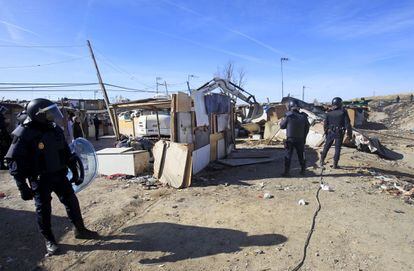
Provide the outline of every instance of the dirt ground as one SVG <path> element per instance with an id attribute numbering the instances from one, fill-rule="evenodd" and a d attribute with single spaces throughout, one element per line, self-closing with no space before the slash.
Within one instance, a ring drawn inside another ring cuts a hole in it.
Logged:
<path id="1" fill-rule="evenodd" d="M 309 172 L 304 178 L 298 174 L 299 168 L 295 160 L 292 178 L 280 178 L 283 166 L 283 150 L 281 145 L 270 146 L 276 158 L 275 162 L 239 167 L 211 167 L 195 178 L 194 186 L 181 190 L 162 187 L 152 190 L 146 190 L 140 185 L 122 180 L 97 179 L 92 185 L 78 194 L 86 223 L 91 229 L 99 231 L 103 237 L 99 240 L 81 241 L 74 239 L 72 229 L 62 205 L 53 197 L 53 227 L 60 244 L 61 251 L 59 255 L 45 258 L 44 242 L 37 230 L 33 202 L 22 201 L 14 184 L 7 172 L 0 172 L 0 190 L 7 196 L 0 200 L 0 270 L 291 270 L 302 258 L 304 245 L 317 204 L 315 196 L 320 180 L 320 170 L 316 166 L 319 150 L 307 149 Z M 374 133 L 390 148 L 403 154 L 404 158 L 398 161 L 386 161 L 373 154 L 359 152 L 355 149 L 345 148 L 340 162 L 342 169 L 334 170 L 327 166 L 323 179 L 334 191 L 319 191 L 322 208 L 317 217 L 315 230 L 310 242 L 305 263 L 301 270 L 414 270 L 414 206 L 402 196 L 387 192 L 379 187 L 381 176 L 414 182 L 414 149 L 409 145 L 413 143 L 414 134 L 408 131 L 398 131 L 399 138 L 393 137 L 393 131 L 385 129 L 366 132 Z M 238 148 L 262 148 L 266 146 L 253 144 L 239 144 Z M 261 198 L 267 192 L 274 196 L 270 199 Z M 297 204 L 302 198 L 309 204 L 302 206 Z M 332 150 L 328 157 L 331 162 Z"/>

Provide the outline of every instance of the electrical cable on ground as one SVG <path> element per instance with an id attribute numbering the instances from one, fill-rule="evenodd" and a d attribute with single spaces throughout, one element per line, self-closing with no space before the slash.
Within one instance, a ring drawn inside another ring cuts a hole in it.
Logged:
<path id="1" fill-rule="evenodd" d="M 301 260 L 298 265 L 294 268 L 293 267 L 292 271 L 298 271 L 303 265 L 305 261 L 307 254 L 307 249 L 309 245 L 310 241 L 311 238 L 314 231 L 316 222 L 316 218 L 318 214 L 321 209 L 321 205 L 319 197 L 319 194 L 322 187 L 323 181 L 323 175 L 324 167 L 321 168 L 320 179 L 320 184 L 318 189 L 316 193 L 316 197 L 318 205 L 317 209 L 316 209 L 314 214 L 312 220 L 311 228 L 307 236 L 304 246 L 303 252 L 303 256 Z"/>

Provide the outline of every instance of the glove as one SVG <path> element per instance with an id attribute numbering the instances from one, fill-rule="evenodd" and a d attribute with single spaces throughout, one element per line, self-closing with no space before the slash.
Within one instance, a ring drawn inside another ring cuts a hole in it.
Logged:
<path id="1" fill-rule="evenodd" d="M 19 188 L 21 196 L 21 198 L 25 201 L 32 200 L 33 198 L 33 192 L 31 188 L 26 184 L 22 185 Z"/>
<path id="2" fill-rule="evenodd" d="M 81 168 L 82 164 L 80 160 L 77 156 L 73 156 L 70 160 L 68 166 L 72 173 L 72 177 L 70 180 L 70 182 L 76 184 L 74 185 L 79 185 L 83 183 L 83 176 L 79 176 L 78 169 L 78 164 Z"/>
<path id="3" fill-rule="evenodd" d="M 72 177 L 70 180 L 70 182 L 76 184 L 74 185 L 79 185 L 83 183 L 83 178 L 80 178 L 77 170 L 76 167 L 73 169 L 71 167 Z"/>

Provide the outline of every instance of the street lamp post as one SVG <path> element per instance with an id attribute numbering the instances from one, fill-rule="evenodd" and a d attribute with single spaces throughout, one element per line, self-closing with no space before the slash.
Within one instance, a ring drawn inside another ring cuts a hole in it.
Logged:
<path id="1" fill-rule="evenodd" d="M 192 75 L 188 75 L 187 80 L 186 84 L 187 83 L 188 90 L 191 95 L 190 81 L 190 78 L 195 78 L 198 76 Z"/>
<path id="2" fill-rule="evenodd" d="M 285 62 L 289 60 L 288 58 L 284 57 L 283 56 L 280 60 L 281 64 L 281 75 L 282 91 L 282 100 L 284 96 L 284 89 L 283 74 L 283 64 L 284 60 Z"/>

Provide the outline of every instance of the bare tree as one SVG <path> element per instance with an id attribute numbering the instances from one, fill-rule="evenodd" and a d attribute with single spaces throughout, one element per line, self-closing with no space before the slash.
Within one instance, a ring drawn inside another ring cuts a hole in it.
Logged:
<path id="1" fill-rule="evenodd" d="M 226 64 L 223 68 L 219 67 L 218 66 L 217 71 L 214 75 L 230 81 L 234 83 L 240 87 L 244 86 L 246 82 L 246 73 L 244 68 L 242 67 L 237 69 L 237 74 L 236 71 L 236 66 L 234 62 L 230 60 Z"/>

